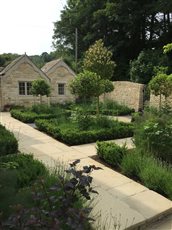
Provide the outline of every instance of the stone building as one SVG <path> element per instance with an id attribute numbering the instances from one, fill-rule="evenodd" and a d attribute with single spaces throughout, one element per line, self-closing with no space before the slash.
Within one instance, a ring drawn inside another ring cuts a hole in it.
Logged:
<path id="1" fill-rule="evenodd" d="M 51 99 L 50 97 L 51 103 L 55 103 L 59 102 L 60 103 L 64 103 L 70 101 L 74 101 L 75 97 L 71 94 L 69 89 L 68 86 L 70 82 L 75 76 L 75 74 L 69 67 L 65 62 L 60 59 L 56 60 L 54 60 L 47 63 L 43 66 L 41 70 L 48 76 L 51 82 Z"/>
<path id="2" fill-rule="evenodd" d="M 50 98 L 43 97 L 43 101 L 46 102 L 59 103 L 74 100 L 74 97 L 70 93 L 67 86 L 69 82 L 73 79 L 75 75 L 73 71 L 61 60 L 56 60 L 48 63 L 40 70 L 31 60 L 26 54 L 21 56 L 13 61 L 6 67 L 0 71 L 0 110 L 1 110 L 12 105 L 21 105 L 30 106 L 34 104 L 39 102 L 39 98 L 34 96 L 30 94 L 31 85 L 32 81 L 38 79 L 42 79 L 46 81 L 50 85 L 51 89 L 51 93 Z"/>

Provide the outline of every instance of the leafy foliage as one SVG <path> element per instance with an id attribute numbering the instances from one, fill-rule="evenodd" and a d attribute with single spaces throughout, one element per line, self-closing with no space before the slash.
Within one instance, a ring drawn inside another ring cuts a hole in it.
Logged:
<path id="1" fill-rule="evenodd" d="M 31 93 L 36 96 L 40 96 L 40 103 L 42 103 L 42 96 L 47 95 L 45 96 L 49 96 L 50 94 L 50 87 L 48 83 L 43 80 L 39 79 L 37 80 L 36 80 L 32 82 Z"/>
<path id="2" fill-rule="evenodd" d="M 70 116 L 71 112 L 69 110 L 65 110 L 59 105 L 54 105 L 50 106 L 43 104 L 36 104 L 38 105 L 34 105 L 30 108 L 20 108 L 12 109 L 10 112 L 12 117 L 13 117 L 25 123 L 34 123 L 35 120 L 40 118 L 41 119 L 47 119 L 59 117 L 60 119 L 65 118 Z"/>
<path id="3" fill-rule="evenodd" d="M 29 110 L 21 109 L 12 109 L 10 112 L 12 117 L 13 117 L 25 123 L 34 123 L 35 120 L 39 118 L 45 119 L 48 118 L 46 119 L 50 118 L 54 118 L 55 116 L 56 115 L 43 113 L 39 114 L 37 113 Z"/>
<path id="4" fill-rule="evenodd" d="M 65 172 L 71 176 L 68 180 L 61 176 L 57 178 L 56 183 L 47 188 L 45 181 L 42 179 L 37 182 L 33 187 L 33 200 L 36 204 L 31 208 L 25 208 L 21 206 L 16 206 L 16 211 L 7 221 L 2 223 L 3 229 L 23 229 L 27 228 L 32 229 L 84 229 L 90 229 L 90 223 L 92 219 L 88 217 L 91 210 L 91 208 L 86 207 L 82 207 L 81 199 L 90 200 L 90 193 L 97 193 L 91 186 L 92 181 L 92 177 L 89 175 L 92 170 L 96 170 L 101 169 L 93 165 L 89 166 L 84 166 L 82 170 L 77 170 L 76 165 L 80 162 L 77 160 L 70 164 L 70 168 Z"/>
<path id="5" fill-rule="evenodd" d="M 84 71 L 84 72 L 77 75 L 75 79 L 71 82 L 70 87 L 72 93 L 78 96 L 86 98 L 92 97 L 96 97 L 101 95 L 104 91 L 104 87 L 101 81 L 101 78 L 95 73 L 88 71 Z"/>
<path id="6" fill-rule="evenodd" d="M 0 158 L 0 187 L 1 185 L 0 194 L 1 200 L 0 204 L 0 208 L 2 216 L 1 215 L 2 219 L 7 219 L 7 218 L 14 210 L 13 211 L 13 206 L 19 204 L 19 203 L 24 204 L 28 207 L 29 207 L 34 204 L 33 203 L 31 199 L 31 192 L 29 186 L 34 182 L 40 177 L 44 177 L 45 178 L 47 176 L 48 172 L 43 164 L 37 160 L 34 160 L 32 155 L 20 154 L 16 154 L 14 155 L 9 155 L 1 157 Z"/>
<path id="7" fill-rule="evenodd" d="M 7 130 L 6 129 L 5 127 L 0 124 L 0 156 L 6 155 L 9 154 L 14 154 L 18 152 L 18 142 L 13 133 Z"/>
<path id="8" fill-rule="evenodd" d="M 70 47 L 74 54 L 75 44 L 75 38 L 74 36 L 75 28 L 78 28 L 78 56 L 81 61 L 84 52 L 88 50 L 89 46 L 99 39 L 103 39 L 104 44 L 113 52 L 113 59 L 118 64 L 114 74 L 113 79 L 124 80 L 129 79 L 129 64 L 130 60 L 136 59 L 140 52 L 145 49 L 150 49 L 154 47 L 159 48 L 164 44 L 171 43 L 172 23 L 170 16 L 172 5 L 171 1 L 167 0 L 163 1 L 162 0 L 138 1 L 135 0 L 131 1 L 127 0 L 125 1 L 119 0 L 111 1 L 98 0 L 100 1 L 83 0 L 85 1 L 77 0 L 78 1 L 68 0 L 66 6 L 62 12 L 60 20 L 56 21 L 54 25 L 54 45 L 57 49 L 60 46 Z M 84 19 L 89 18 L 89 21 Z"/>
<path id="9" fill-rule="evenodd" d="M 112 52 L 108 51 L 109 50 L 105 47 L 102 39 L 101 39 L 97 41 L 96 41 L 94 45 L 90 46 L 90 48 L 86 51 L 85 56 L 83 63 L 84 63 L 83 67 L 84 69 L 95 73 L 103 79 L 110 79 L 112 78 L 115 66 L 116 66 L 114 61 L 110 60 L 112 59 Z"/>
<path id="10" fill-rule="evenodd" d="M 154 156 L 170 163 L 171 162 L 172 164 L 172 124 L 171 115 L 161 114 L 162 113 L 161 111 L 158 115 L 145 112 L 144 116 L 143 117 L 139 117 L 136 119 L 134 131 L 134 138 L 136 147 L 146 153 L 153 154 Z"/>
<path id="11" fill-rule="evenodd" d="M 1 66 L 5 67 L 12 61 L 18 57 L 20 56 L 18 54 L 6 53 L 2 53 L 4 54 L 0 54 L 0 67 L 3 67 Z"/>
<path id="12" fill-rule="evenodd" d="M 109 100 L 105 100 L 104 102 L 100 102 L 100 114 L 105 115 L 111 115 L 113 116 L 128 115 L 135 111 L 134 110 L 124 105 L 120 104 L 115 101 Z M 96 114 L 96 104 L 93 100 L 91 103 L 81 103 L 75 104 L 71 106 L 71 110 L 75 111 L 79 109 L 83 110 L 83 113 L 94 115 Z"/>
<path id="13" fill-rule="evenodd" d="M 71 93 L 72 93 L 79 96 L 84 98 L 86 102 L 87 97 L 88 98 L 96 97 L 97 99 L 97 114 L 99 114 L 99 96 L 104 93 L 112 91 L 114 88 L 112 82 L 106 79 L 107 80 L 101 79 L 101 77 L 100 76 L 93 72 L 87 71 L 86 70 L 82 73 L 78 74 L 78 76 L 74 79 L 73 80 L 70 85 Z"/>
<path id="14" fill-rule="evenodd" d="M 114 143 L 108 142 L 97 142 L 97 155 L 106 162 L 113 166 L 119 167 L 125 154 L 127 154 L 127 149 L 125 145 L 121 147 L 118 145 Z"/>
<path id="15" fill-rule="evenodd" d="M 172 199 L 172 185 L 171 187 L 172 179 L 171 175 L 172 171 L 171 166 L 161 162 L 162 161 L 155 159 L 152 155 L 145 154 L 144 150 L 141 151 L 137 149 L 135 150 L 127 150 L 125 145 L 121 147 L 113 143 L 107 142 L 97 142 L 97 155 L 107 163 L 114 167 L 116 169 L 121 170 L 121 172 L 133 179 L 140 182 L 144 185 L 168 198 Z"/>
<path id="16" fill-rule="evenodd" d="M 164 46 L 163 47 L 163 52 L 166 54 L 172 51 L 172 43 L 170 43 Z"/>
<path id="17" fill-rule="evenodd" d="M 40 119 L 35 121 L 35 123 L 38 129 L 49 134 L 55 138 L 66 143 L 70 145 L 75 145 L 87 143 L 95 142 L 98 140 L 108 140 L 120 138 L 128 137 L 133 135 L 132 125 L 120 122 L 110 120 L 109 123 L 111 124 L 107 129 L 107 122 L 105 123 L 106 127 L 95 126 L 96 122 L 90 123 L 92 124 L 94 123 L 95 125 L 93 126 L 88 127 L 89 124 L 87 124 L 87 128 L 86 130 L 82 130 L 78 129 L 78 123 L 70 125 L 69 119 L 67 127 L 64 127 L 64 124 L 66 124 L 66 121 L 60 122 L 59 121 L 54 119 L 50 120 L 42 120 Z"/>
<path id="18" fill-rule="evenodd" d="M 167 164 L 162 164 L 162 162 L 156 159 L 149 155 L 145 155 L 144 152 L 141 152 L 137 150 L 136 150 L 131 153 L 125 154 L 121 164 L 121 169 L 124 174 L 138 181 L 138 180 L 150 189 L 151 189 L 159 193 L 168 198 L 172 199 L 172 189 L 171 185 L 172 181 L 172 177 L 171 176 L 172 170 L 171 166 L 165 165 Z"/>
<path id="19" fill-rule="evenodd" d="M 169 65 L 167 58 L 164 56 L 160 50 L 143 50 L 145 51 L 141 51 L 137 58 L 130 63 L 130 77 L 132 81 L 140 83 L 147 84 L 152 78 L 156 73 L 157 68 L 164 67 L 164 68 Z"/>
<path id="20" fill-rule="evenodd" d="M 33 157 L 32 155 L 24 154 L 17 154 L 13 155 L 9 155 L 1 157 L 0 158 L 0 168 L 8 169 L 12 169 L 15 171 L 17 179 L 17 188 L 21 188 L 23 187 L 30 186 L 32 182 L 36 180 L 39 177 L 47 174 L 47 171 L 44 165 L 40 161 L 33 159 Z"/>
<path id="21" fill-rule="evenodd" d="M 169 75 L 169 76 L 165 74 L 161 73 L 160 73 L 152 79 L 149 84 L 149 87 L 152 93 L 156 96 L 160 96 L 159 103 L 159 107 L 161 110 L 162 100 L 162 94 L 165 98 L 166 101 L 167 97 L 171 95 L 172 87 L 172 75 Z"/>

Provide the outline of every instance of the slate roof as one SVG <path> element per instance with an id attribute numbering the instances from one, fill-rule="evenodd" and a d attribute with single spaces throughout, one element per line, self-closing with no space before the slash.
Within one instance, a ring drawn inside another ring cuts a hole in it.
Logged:
<path id="1" fill-rule="evenodd" d="M 60 59 L 56 59 L 58 60 L 54 60 L 49 62 L 44 65 L 41 69 L 44 73 L 46 73 L 57 64 L 62 60 Z"/>
<path id="2" fill-rule="evenodd" d="M 23 55 L 15 59 L 8 65 L 0 72 L 0 75 L 3 75 L 9 70 L 18 62 L 26 55 Z"/>
<path id="3" fill-rule="evenodd" d="M 4 68 L 6 67 L 0 67 L 0 73 Z"/>

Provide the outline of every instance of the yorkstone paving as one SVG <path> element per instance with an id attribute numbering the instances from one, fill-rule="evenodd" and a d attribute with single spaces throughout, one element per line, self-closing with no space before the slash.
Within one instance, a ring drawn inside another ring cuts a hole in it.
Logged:
<path id="1" fill-rule="evenodd" d="M 97 171 L 93 171 L 92 175 L 94 179 L 93 185 L 99 193 L 93 201 L 94 206 L 92 215 L 93 214 L 96 220 L 95 224 L 100 227 L 96 229 L 103 229 L 111 230 L 115 229 L 115 225 L 117 225 L 117 229 L 140 229 L 140 227 L 147 226 L 147 230 L 148 230 L 151 222 L 157 220 L 161 217 L 171 213 L 172 215 L 172 203 L 171 201 L 141 185 L 115 171 L 96 161 L 92 158 L 96 155 L 95 143 L 70 147 L 54 139 L 43 133 L 42 133 L 30 126 L 22 123 L 15 119 L 11 118 L 9 113 L 0 113 L 0 122 L 15 134 L 19 141 L 19 148 L 21 152 L 33 153 L 34 157 L 44 162 L 48 167 L 54 167 L 57 161 L 61 161 L 66 164 L 76 159 L 81 159 L 80 167 L 86 165 L 95 165 L 101 167 L 102 169 Z M 165 229 L 157 228 L 160 230 L 170 230 L 171 222 L 168 216 L 165 223 L 159 222 L 155 223 L 150 229 L 154 229 L 154 226 L 159 223 Z M 114 141 L 120 144 L 126 143 L 131 149 L 133 145 L 131 138 L 123 139 Z M 97 218 L 101 216 L 101 219 Z"/>

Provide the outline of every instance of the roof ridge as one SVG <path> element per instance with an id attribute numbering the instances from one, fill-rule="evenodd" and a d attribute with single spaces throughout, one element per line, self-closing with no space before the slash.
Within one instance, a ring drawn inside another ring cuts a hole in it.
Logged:
<path id="1" fill-rule="evenodd" d="M 44 73 L 46 73 L 51 69 L 58 63 L 63 60 L 59 58 L 60 59 L 56 59 L 46 63 L 41 69 Z"/>
<path id="2" fill-rule="evenodd" d="M 0 75 L 3 75 L 16 64 L 27 54 L 23 54 L 25 55 L 22 55 L 18 57 L 8 64 L 0 73 Z"/>

